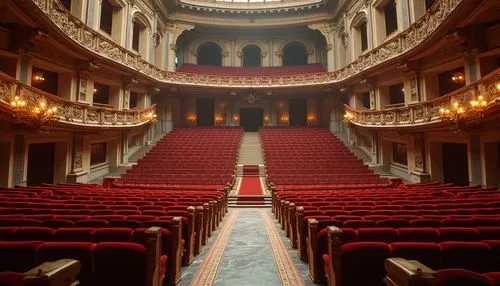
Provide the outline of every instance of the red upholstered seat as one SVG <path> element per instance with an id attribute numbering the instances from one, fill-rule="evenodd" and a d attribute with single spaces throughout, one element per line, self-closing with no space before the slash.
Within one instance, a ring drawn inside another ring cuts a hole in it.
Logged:
<path id="1" fill-rule="evenodd" d="M 12 237 L 14 241 L 51 241 L 53 235 L 55 231 L 54 229 L 45 227 L 20 227 L 16 229 L 12 232 Z"/>
<path id="2" fill-rule="evenodd" d="M 99 228 L 101 229 L 96 229 L 94 233 L 94 240 L 97 242 L 130 242 L 131 237 L 133 230 L 130 228 Z"/>
<path id="3" fill-rule="evenodd" d="M 45 262 L 54 261 L 66 258 L 78 260 L 81 264 L 81 269 L 77 277 L 82 285 L 91 285 L 93 274 L 93 252 L 96 248 L 96 244 L 87 242 L 49 242 L 39 245 L 36 251 L 37 263 L 38 264 Z"/>
<path id="4" fill-rule="evenodd" d="M 12 218 L 13 219 L 8 219 L 0 220 L 0 226 L 19 226 L 17 227 L 24 226 L 41 226 L 43 223 L 43 221 L 34 219 Z"/>
<path id="5" fill-rule="evenodd" d="M 476 229 L 479 233 L 479 236 L 481 240 L 500 240 L 500 227 L 476 227 Z"/>
<path id="6" fill-rule="evenodd" d="M 343 245 L 341 248 L 342 282 L 342 286 L 350 286 L 369 285 L 371 286 L 384 285 L 383 279 L 386 274 L 384 267 L 384 260 L 390 256 L 390 248 L 388 244 L 377 242 L 356 242 Z"/>
<path id="7" fill-rule="evenodd" d="M 12 234 L 16 227 L 0 227 L 0 241 L 11 241 L 12 239 Z"/>
<path id="8" fill-rule="evenodd" d="M 441 226 L 440 221 L 441 220 L 433 219 L 417 219 L 415 220 L 410 220 L 410 227 L 421 227 L 438 228 Z"/>
<path id="9" fill-rule="evenodd" d="M 439 242 L 439 231 L 434 228 L 425 228 L 400 228 L 397 230 L 398 236 L 398 241 L 407 242 Z"/>
<path id="10" fill-rule="evenodd" d="M 443 241 L 478 241 L 479 239 L 479 233 L 476 229 L 472 228 L 449 227 L 441 227 L 443 228 L 439 228 L 440 236 L 440 240 Z"/>
<path id="11" fill-rule="evenodd" d="M 80 227 L 87 228 L 91 227 L 92 228 L 102 228 L 109 227 L 110 225 L 108 221 L 103 219 L 85 219 L 87 220 L 82 220 L 78 221 L 75 223 L 76 227 Z"/>
<path id="12" fill-rule="evenodd" d="M 109 222 L 111 227 L 134 228 L 138 228 L 143 226 L 143 223 L 140 221 L 138 220 L 124 219 L 122 220 L 112 220 Z"/>
<path id="13" fill-rule="evenodd" d="M 433 269 L 439 269 L 441 264 L 441 250 L 438 244 L 433 243 L 417 242 L 396 242 L 391 244 L 391 256 L 404 258 L 410 260 L 417 260 L 427 266 Z"/>
<path id="14" fill-rule="evenodd" d="M 444 269 L 438 271 L 436 275 L 436 280 L 433 286 L 489 286 L 496 285 L 492 279 L 486 275 L 482 275 L 476 272 L 462 269 Z"/>
<path id="15" fill-rule="evenodd" d="M 35 254 L 36 248 L 43 242 L 39 241 L 21 241 L 17 242 L 0 242 L 0 271 L 4 271 L 25 272 L 36 266 Z"/>
<path id="16" fill-rule="evenodd" d="M 473 271 L 484 272 L 489 272 L 492 265 L 493 260 L 491 248 L 488 244 L 481 242 L 441 242 L 440 244 L 442 256 L 442 268 L 461 268 Z"/>
<path id="17" fill-rule="evenodd" d="M 397 233 L 395 229 L 391 228 L 360 228 L 356 230 L 357 234 L 358 241 L 366 241 L 383 242 L 387 243 L 396 242 L 398 239 Z"/>
<path id="18" fill-rule="evenodd" d="M 43 226 L 46 227 L 54 228 L 69 227 L 74 227 L 75 225 L 75 223 L 73 221 L 61 219 L 48 219 L 43 222 Z"/>
<path id="19" fill-rule="evenodd" d="M 484 242 L 490 246 L 492 253 L 493 260 L 492 263 L 491 268 L 496 271 L 499 270 L 500 270 L 500 240 L 485 240 L 482 242 Z"/>
<path id="20" fill-rule="evenodd" d="M 385 227 L 398 228 L 409 227 L 409 223 L 408 220 L 402 219 L 388 219 L 386 220 L 381 220 L 377 221 L 376 226 L 379 227 Z"/>
<path id="21" fill-rule="evenodd" d="M 53 241 L 62 242 L 94 242 L 94 236 L 95 228 L 58 228 L 53 235 Z"/>
<path id="22" fill-rule="evenodd" d="M 343 227 L 350 228 L 369 228 L 374 227 L 376 226 L 376 222 L 372 220 L 348 220 L 343 222 Z"/>
<path id="23" fill-rule="evenodd" d="M 94 252 L 94 265 L 95 283 L 98 285 L 125 285 L 144 286 L 146 285 L 147 255 L 147 251 L 145 247 L 139 244 L 133 243 L 104 242 L 98 244 Z"/>
<path id="24" fill-rule="evenodd" d="M 14 272 L 0 272 L 0 285 L 5 286 L 24 286 L 24 280 L 23 282 L 24 277 L 24 273 Z"/>

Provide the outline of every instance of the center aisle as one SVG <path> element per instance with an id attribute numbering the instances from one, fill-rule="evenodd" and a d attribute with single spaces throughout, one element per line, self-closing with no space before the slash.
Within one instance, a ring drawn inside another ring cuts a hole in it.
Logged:
<path id="1" fill-rule="evenodd" d="M 304 279 L 297 270 L 296 266 L 283 242 L 278 229 L 272 219 L 268 210 L 252 209 L 239 209 L 233 211 L 229 214 L 228 219 L 223 225 L 208 251 L 203 257 L 198 269 L 192 280 L 190 285 L 277 285 L 295 285 L 300 286 L 304 285 Z"/>

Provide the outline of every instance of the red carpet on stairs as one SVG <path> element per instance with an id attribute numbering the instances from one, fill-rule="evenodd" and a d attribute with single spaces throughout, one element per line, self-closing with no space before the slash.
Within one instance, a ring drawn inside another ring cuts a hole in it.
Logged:
<path id="1" fill-rule="evenodd" d="M 243 176 L 240 187 L 238 195 L 238 200 L 237 205 L 260 205 L 264 204 L 264 200 L 262 186 L 261 187 L 260 177 L 256 176 Z"/>
<path id="2" fill-rule="evenodd" d="M 239 191 L 239 196 L 258 196 L 263 195 L 262 187 L 261 186 L 260 177 L 254 176 L 243 176 L 241 184 Z"/>

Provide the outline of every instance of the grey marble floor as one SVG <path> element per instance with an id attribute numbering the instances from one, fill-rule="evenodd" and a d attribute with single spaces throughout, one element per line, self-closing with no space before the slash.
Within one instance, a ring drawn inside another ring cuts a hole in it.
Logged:
<path id="1" fill-rule="evenodd" d="M 260 214 L 263 209 L 240 209 L 239 213 L 234 224 L 227 244 L 216 276 L 215 285 L 220 286 L 280 286 L 281 282 L 264 221 Z M 202 254 L 196 257 L 195 261 L 188 267 L 182 267 L 182 280 L 179 286 L 185 286 L 190 285 L 191 281 L 196 274 L 208 250 L 212 245 L 224 223 L 223 222 L 209 240 L 208 245 L 204 246 Z M 280 235 L 290 255 L 303 279 L 306 286 L 316 285 L 308 278 L 308 265 L 300 260 L 297 255 L 296 249 L 292 248 L 283 231 L 280 231 Z M 270 210 L 265 210 L 270 216 L 274 217 Z M 281 229 L 278 223 L 274 219 L 277 229 Z"/>
<path id="2" fill-rule="evenodd" d="M 216 277 L 215 285 L 263 285 L 261 286 L 281 285 L 281 282 L 265 225 L 265 223 L 260 214 L 261 209 L 242 209 L 239 214 L 234 225 L 230 238 L 225 250 L 218 273 Z"/>

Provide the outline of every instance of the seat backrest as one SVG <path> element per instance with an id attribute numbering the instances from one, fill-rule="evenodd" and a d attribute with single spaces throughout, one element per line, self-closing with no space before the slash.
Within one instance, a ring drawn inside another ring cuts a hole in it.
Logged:
<path id="1" fill-rule="evenodd" d="M 376 222 L 372 220 L 348 220 L 343 222 L 343 227 L 350 228 L 369 228 L 374 227 L 376 226 Z"/>
<path id="2" fill-rule="evenodd" d="M 488 276 L 472 271 L 461 269 L 445 269 L 439 270 L 436 274 L 436 278 L 434 286 L 491 286 L 495 285 L 494 282 L 489 279 Z"/>
<path id="3" fill-rule="evenodd" d="M 423 228 L 425 227 L 417 228 L 413 228 L 401 228 L 397 229 L 398 237 L 398 241 L 405 242 L 439 242 L 439 233 L 437 229 L 433 228 Z"/>
<path id="4" fill-rule="evenodd" d="M 139 244 L 134 243 L 104 242 L 98 244 L 94 252 L 94 263 L 95 285 L 125 285 L 144 286 L 146 283 L 147 267 L 147 251 L 145 247 Z"/>
<path id="5" fill-rule="evenodd" d="M 489 245 L 483 242 L 471 242 L 451 241 L 449 242 L 442 242 L 440 243 L 442 259 L 442 268 L 459 268 L 481 272 L 490 272 L 493 260 L 491 248 Z"/>
<path id="6" fill-rule="evenodd" d="M 134 231 L 130 228 L 100 228 L 95 230 L 94 234 L 94 238 L 95 242 L 130 242 L 132 233 Z"/>
<path id="7" fill-rule="evenodd" d="M 438 228 L 441 226 L 440 221 L 436 219 L 417 219 L 413 220 L 410 220 L 410 227 L 421 227 Z"/>
<path id="8" fill-rule="evenodd" d="M 377 227 L 385 227 L 398 228 L 409 227 L 409 221 L 404 219 L 388 219 L 386 220 L 380 220 L 376 222 Z"/>
<path id="9" fill-rule="evenodd" d="M 62 242 L 94 242 L 94 236 L 95 228 L 60 228 L 55 231 L 53 237 L 53 241 Z"/>
<path id="10" fill-rule="evenodd" d="M 69 227 L 74 227 L 75 225 L 75 223 L 74 222 L 70 220 L 58 219 L 48 219 L 43 222 L 43 226 L 46 227 L 52 228 Z"/>
<path id="11" fill-rule="evenodd" d="M 397 233 L 395 229 L 391 228 L 359 228 L 358 230 L 357 228 L 357 233 L 358 241 L 364 241 L 383 242 L 387 243 L 396 242 L 398 239 Z"/>
<path id="12" fill-rule="evenodd" d="M 40 264 L 44 262 L 48 262 L 66 258 L 78 260 L 81 264 L 81 269 L 77 277 L 82 285 L 90 285 L 93 277 L 93 252 L 96 248 L 96 244 L 88 242 L 47 242 L 38 246 L 36 253 L 37 264 Z"/>
<path id="13" fill-rule="evenodd" d="M 451 227 L 442 227 L 438 229 L 440 234 L 440 241 L 478 241 L 479 239 L 479 232 L 474 228 Z"/>
<path id="14" fill-rule="evenodd" d="M 421 242 L 396 242 L 390 244 L 391 248 L 391 256 L 403 258 L 409 260 L 417 260 L 423 264 L 433 269 L 439 269 L 441 264 L 441 252 L 440 247 L 437 243 Z"/>
<path id="15" fill-rule="evenodd" d="M 19 241 L 15 242 L 0 242 L 0 271 L 26 272 L 36 266 L 36 248 L 43 242 L 39 241 Z"/>
<path id="16" fill-rule="evenodd" d="M 384 285 L 383 280 L 386 274 L 384 267 L 384 262 L 386 258 L 390 257 L 390 247 L 388 244 L 380 242 L 355 242 L 342 245 L 341 250 L 342 285 L 345 286 L 372 285 Z"/>
<path id="17" fill-rule="evenodd" d="M 13 240 L 18 241 L 51 241 L 52 239 L 53 234 L 55 233 L 55 229 L 44 227 L 20 227 L 15 230 L 14 230 L 12 234 Z"/>

